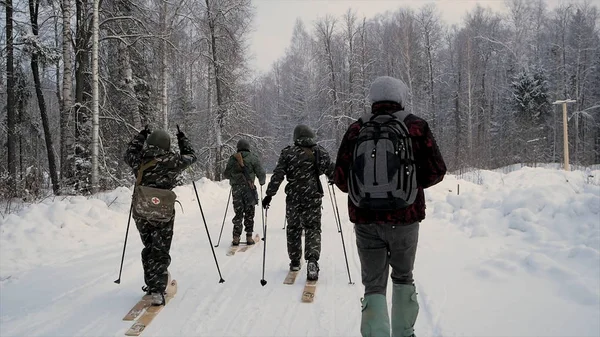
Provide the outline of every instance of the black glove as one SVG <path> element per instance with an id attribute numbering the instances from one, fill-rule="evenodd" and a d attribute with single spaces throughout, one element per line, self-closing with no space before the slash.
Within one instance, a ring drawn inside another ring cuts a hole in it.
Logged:
<path id="1" fill-rule="evenodd" d="M 176 135 L 178 139 L 185 137 L 185 135 L 180 129 L 179 125 L 176 125 L 177 129 L 177 131 L 178 131 Z"/>
<path id="2" fill-rule="evenodd" d="M 330 178 L 329 180 L 328 178 L 328 184 L 333 186 L 335 183 L 333 179 L 334 178 Z"/>
<path id="3" fill-rule="evenodd" d="M 147 138 L 150 133 L 151 135 L 151 129 L 150 131 L 149 125 L 146 125 L 144 129 L 139 132 L 140 135 L 144 136 L 144 138 Z"/>
<path id="4" fill-rule="evenodd" d="M 271 201 L 273 197 L 268 195 L 264 197 L 262 201 L 262 206 L 264 209 L 268 209 Z"/>

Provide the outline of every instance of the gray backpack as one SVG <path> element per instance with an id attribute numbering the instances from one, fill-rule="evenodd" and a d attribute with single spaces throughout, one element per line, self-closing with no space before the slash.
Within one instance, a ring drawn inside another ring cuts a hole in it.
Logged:
<path id="1" fill-rule="evenodd" d="M 393 114 L 374 114 L 361 117 L 359 121 L 361 126 L 353 153 L 353 162 L 349 174 L 349 196 L 354 205 L 360 208 L 375 210 L 394 210 L 404 208 L 412 204 L 415 200 L 417 192 L 416 171 L 411 138 L 404 122 L 409 113 L 401 110 Z"/>
<path id="2" fill-rule="evenodd" d="M 169 222 L 174 218 L 175 210 L 176 194 L 170 190 L 140 185 L 143 171 L 157 163 L 156 159 L 140 166 L 139 168 L 133 197 L 132 210 L 133 218 L 154 222 Z"/>

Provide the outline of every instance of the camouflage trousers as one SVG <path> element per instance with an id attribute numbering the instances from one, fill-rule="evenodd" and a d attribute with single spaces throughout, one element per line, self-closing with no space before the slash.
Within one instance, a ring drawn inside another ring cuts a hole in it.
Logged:
<path id="1" fill-rule="evenodd" d="M 304 256 L 306 260 L 313 260 L 318 261 L 320 257 L 321 247 L 321 208 L 322 198 L 316 198 L 298 200 L 288 195 L 286 199 L 286 212 L 287 226 L 286 230 L 288 255 L 291 261 L 300 261 L 302 254 L 302 231 L 305 230 L 305 252 Z"/>
<path id="2" fill-rule="evenodd" d="M 233 236 L 240 236 L 242 233 L 242 221 L 244 226 L 245 231 L 249 234 L 253 233 L 255 210 L 255 205 L 249 205 L 245 200 L 245 192 L 248 186 L 242 185 L 232 185 L 232 189 L 233 207 L 235 215 L 232 220 L 233 224 Z"/>
<path id="3" fill-rule="evenodd" d="M 169 254 L 173 235 L 174 217 L 170 222 L 166 223 L 154 222 L 138 219 L 136 219 L 136 226 L 140 234 L 141 240 L 144 246 L 141 253 L 142 262 L 144 273 L 144 279 L 149 292 L 165 292 L 168 281 L 168 268 L 171 262 L 171 258 Z"/>

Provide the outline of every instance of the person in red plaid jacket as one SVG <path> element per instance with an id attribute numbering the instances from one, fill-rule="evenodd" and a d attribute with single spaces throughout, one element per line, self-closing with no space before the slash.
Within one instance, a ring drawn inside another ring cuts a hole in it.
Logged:
<path id="1" fill-rule="evenodd" d="M 419 309 L 413 277 L 413 270 L 416 253 L 420 222 L 425 218 L 425 206 L 424 189 L 439 183 L 446 173 L 446 166 L 427 122 L 412 113 L 404 120 L 412 140 L 418 189 L 415 201 L 406 208 L 384 211 L 358 208 L 348 197 L 348 206 L 349 218 L 355 225 L 356 239 L 361 266 L 362 282 L 365 288 L 362 304 L 361 332 L 362 336 L 391 336 L 401 336 L 405 337 L 414 336 L 414 327 Z M 375 79 L 370 88 L 369 98 L 372 103 L 371 114 L 391 114 L 404 109 L 408 90 L 407 86 L 401 80 L 387 76 L 383 76 Z M 349 169 L 353 164 L 353 152 L 361 125 L 359 120 L 350 125 L 342 140 L 337 156 L 333 181 L 340 190 L 347 193 Z M 386 298 L 386 292 L 390 265 L 392 269 L 391 278 L 393 283 L 392 292 L 391 327 Z"/>

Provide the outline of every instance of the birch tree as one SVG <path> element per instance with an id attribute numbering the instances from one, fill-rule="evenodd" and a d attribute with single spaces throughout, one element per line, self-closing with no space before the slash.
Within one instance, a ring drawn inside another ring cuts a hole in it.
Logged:
<path id="1" fill-rule="evenodd" d="M 323 63 L 324 61 L 328 82 L 327 91 L 331 101 L 330 108 L 326 111 L 333 120 L 333 123 L 335 139 L 340 139 L 343 131 L 341 122 L 342 114 L 340 103 L 337 74 L 339 74 L 338 67 L 335 63 L 334 56 L 334 35 L 336 32 L 337 19 L 332 16 L 328 15 L 323 18 L 316 21 L 316 29 L 320 43 L 323 48 L 323 52 L 320 53 Z"/>
<path id="2" fill-rule="evenodd" d="M 72 98 L 72 58 L 71 47 L 73 42 L 71 38 L 71 18 L 72 0 L 62 0 L 62 49 L 63 69 L 62 96 L 60 120 L 60 141 L 61 187 L 64 188 L 66 183 L 73 178 L 74 173 L 73 168 L 73 159 L 72 157 L 74 140 L 71 128 L 73 99 Z"/>
<path id="3" fill-rule="evenodd" d="M 345 106 L 344 113 L 352 119 L 356 117 L 354 111 L 356 106 L 362 107 L 360 103 L 362 102 L 361 98 L 356 96 L 356 84 L 358 72 L 358 62 L 356 42 L 360 41 L 357 37 L 359 33 L 359 27 L 357 24 L 357 18 L 354 12 L 349 10 L 345 13 L 344 18 L 345 28 L 344 33 L 346 48 L 347 77 Z M 349 120 L 342 124 L 348 124 Z"/>
<path id="4" fill-rule="evenodd" d="M 437 77 L 436 71 L 434 63 L 437 63 L 435 59 L 441 38 L 442 29 L 441 28 L 439 15 L 434 5 L 429 5 L 421 8 L 418 13 L 416 19 L 417 23 L 419 26 L 421 37 L 423 40 L 422 44 L 425 52 L 425 59 L 427 67 L 427 84 L 426 89 L 428 93 L 428 103 L 426 106 L 426 110 L 431 112 L 432 128 L 434 132 L 437 131 L 438 116 L 436 100 L 436 85 L 435 81 Z"/>
<path id="5" fill-rule="evenodd" d="M 8 178 L 9 193 L 13 194 L 17 192 L 17 188 L 16 177 L 17 173 L 16 146 L 16 135 L 15 131 L 16 119 L 15 98 L 14 91 L 15 87 L 14 72 L 13 19 L 13 4 L 12 0 L 5 0 L 6 14 L 6 52 L 7 56 L 6 63 L 6 76 L 7 80 L 6 84 L 7 96 L 6 104 L 7 110 L 7 156 Z"/>
<path id="6" fill-rule="evenodd" d="M 94 193 L 98 192 L 99 184 L 98 160 L 99 134 L 99 89 L 98 84 L 99 78 L 98 61 L 99 27 L 99 0 L 93 0 L 93 7 L 92 46 L 92 145 L 91 158 L 92 162 L 91 173 L 91 186 Z"/>
<path id="7" fill-rule="evenodd" d="M 45 61 L 44 58 L 49 58 L 48 62 L 53 62 L 54 55 L 48 55 L 43 47 L 38 39 L 39 32 L 38 19 L 40 0 L 29 0 L 29 13 L 31 26 L 33 37 L 29 42 L 31 50 L 31 67 L 34 81 L 37 100 L 43 127 L 48 159 L 49 175 L 51 180 L 53 192 L 59 194 L 59 185 L 54 148 L 48 118 L 48 114 L 44 97 L 40 78 L 39 65 L 41 61 Z"/>

